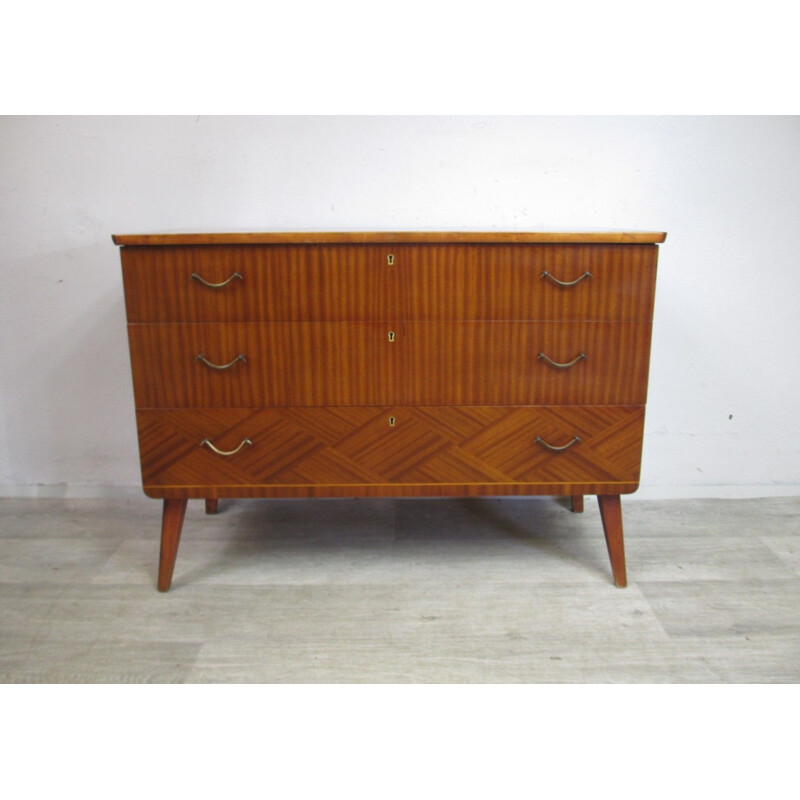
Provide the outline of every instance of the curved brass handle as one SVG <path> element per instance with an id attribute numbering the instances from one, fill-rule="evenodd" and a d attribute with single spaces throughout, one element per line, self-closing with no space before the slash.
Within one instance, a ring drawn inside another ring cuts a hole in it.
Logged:
<path id="1" fill-rule="evenodd" d="M 535 442 L 547 449 L 554 452 L 561 452 L 566 450 L 575 444 L 581 442 L 580 436 L 575 435 L 572 441 L 563 446 L 555 446 L 548 443 L 539 436 L 536 437 Z"/>
<path id="2" fill-rule="evenodd" d="M 239 272 L 235 272 L 225 281 L 218 283 L 212 283 L 207 281 L 195 272 L 191 274 L 191 278 L 196 280 L 206 287 L 214 289 L 223 288 L 235 279 L 243 280 L 243 276 Z"/>
<path id="3" fill-rule="evenodd" d="M 230 368 L 240 361 L 246 363 L 247 359 L 243 354 L 239 354 L 231 361 L 227 364 L 221 365 L 217 365 L 211 362 L 202 354 L 198 354 L 195 360 L 204 364 L 208 367 L 215 370 L 226 370 Z"/>
<path id="4" fill-rule="evenodd" d="M 577 355 L 572 361 L 565 363 L 560 363 L 552 360 L 544 353 L 540 352 L 538 355 L 538 359 L 543 359 L 552 366 L 559 369 L 566 369 L 575 365 L 579 361 L 587 358 L 586 354 L 582 352 Z"/>
<path id="5" fill-rule="evenodd" d="M 215 453 L 221 456 L 232 456 L 239 452 L 245 445 L 252 446 L 252 441 L 248 438 L 244 439 L 235 449 L 228 451 L 219 450 L 207 437 L 200 443 L 200 446 L 206 446 Z"/>
<path id="6" fill-rule="evenodd" d="M 585 272 L 576 279 L 572 281 L 562 281 L 556 278 L 550 273 L 547 271 L 543 271 L 540 278 L 548 278 L 555 284 L 559 286 L 566 287 L 574 286 L 586 278 L 590 278 L 593 276 L 589 271 Z"/>

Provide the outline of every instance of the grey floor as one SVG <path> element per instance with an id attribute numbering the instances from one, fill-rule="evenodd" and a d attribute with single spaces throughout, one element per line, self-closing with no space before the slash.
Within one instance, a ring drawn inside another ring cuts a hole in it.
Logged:
<path id="1" fill-rule="evenodd" d="M 623 590 L 613 587 L 596 502 L 588 497 L 585 514 L 571 514 L 563 501 L 552 498 L 449 500 L 220 500 L 220 514 L 207 518 L 201 501 L 190 502 L 171 593 L 154 590 L 161 503 L 145 498 L 120 500 L 0 499 L 0 682 L 93 683 L 147 682 L 374 683 L 641 683 L 796 683 L 800 676 L 800 499 L 623 501 L 630 586 Z"/>

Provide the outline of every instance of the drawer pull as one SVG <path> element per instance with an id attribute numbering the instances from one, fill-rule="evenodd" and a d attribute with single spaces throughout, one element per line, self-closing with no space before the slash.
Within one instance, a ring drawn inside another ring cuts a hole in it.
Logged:
<path id="1" fill-rule="evenodd" d="M 559 369 L 566 369 L 575 365 L 579 361 L 588 357 L 582 352 L 577 355 L 574 359 L 566 363 L 560 363 L 551 359 L 544 353 L 540 352 L 538 355 L 538 359 L 543 359 L 552 366 Z"/>
<path id="2" fill-rule="evenodd" d="M 219 450 L 207 437 L 199 444 L 202 446 L 206 446 L 215 453 L 221 456 L 232 456 L 239 452 L 245 445 L 252 446 L 252 441 L 248 438 L 244 439 L 235 449 L 228 451 Z"/>
<path id="3" fill-rule="evenodd" d="M 580 436 L 575 435 L 572 441 L 562 446 L 556 446 L 548 443 L 539 436 L 536 437 L 535 442 L 547 449 L 554 452 L 561 452 L 566 450 L 575 444 L 581 442 Z"/>
<path id="4" fill-rule="evenodd" d="M 224 287 L 230 283 L 235 279 L 243 280 L 243 276 L 239 272 L 235 272 L 225 281 L 218 283 L 212 283 L 207 281 L 195 272 L 191 274 L 191 278 L 199 282 L 206 287 L 214 289 L 219 289 Z"/>
<path id="5" fill-rule="evenodd" d="M 540 278 L 548 278 L 556 285 L 564 287 L 570 287 L 576 285 L 586 278 L 590 278 L 593 276 L 589 271 L 585 272 L 573 281 L 562 281 L 556 278 L 550 273 L 547 271 L 543 271 Z"/>
<path id="6" fill-rule="evenodd" d="M 240 361 L 246 363 L 247 359 L 243 354 L 240 354 L 227 364 L 221 365 L 217 365 L 211 362 L 202 354 L 198 354 L 195 360 L 200 362 L 212 369 L 222 371 L 230 368 Z"/>

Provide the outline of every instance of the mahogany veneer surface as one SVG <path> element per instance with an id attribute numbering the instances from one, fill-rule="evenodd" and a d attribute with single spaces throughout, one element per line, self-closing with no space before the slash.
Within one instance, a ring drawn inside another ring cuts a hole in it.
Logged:
<path id="1" fill-rule="evenodd" d="M 137 325 L 130 328 L 131 359 L 134 367 L 136 406 L 142 408 L 311 405 L 440 404 L 462 405 L 601 404 L 645 403 L 651 323 L 571 322 L 556 326 L 543 322 L 297 323 L 221 323 Z M 245 357 L 225 371 L 216 370 L 196 358 L 200 354 L 218 366 Z M 569 368 L 553 367 L 540 353 L 561 364 L 585 355 Z"/>
<path id="2" fill-rule="evenodd" d="M 597 482 L 635 484 L 639 476 L 639 461 L 644 413 L 642 406 L 580 406 L 567 409 L 549 406 L 419 406 L 349 407 L 288 407 L 259 409 L 141 410 L 138 415 L 144 483 L 150 490 L 157 487 L 276 486 L 384 485 L 389 492 L 394 484 L 556 484 Z M 252 442 L 233 458 L 221 458 L 197 444 L 207 436 L 221 449 L 232 450 L 245 440 Z M 558 454 L 535 444 L 536 436 L 560 447 L 578 435 L 582 441 Z"/>
<path id="3" fill-rule="evenodd" d="M 129 246 L 123 250 L 123 273 L 128 322 L 205 321 L 384 320 L 393 318 L 440 320 L 536 320 L 541 319 L 652 320 L 657 248 L 651 246 L 529 245 L 434 245 L 378 246 L 368 245 L 285 245 Z M 215 284 L 237 273 L 241 275 L 222 291 L 209 291 L 196 280 L 186 281 L 194 273 Z M 592 275 L 567 291 L 542 276 L 544 270 L 568 282 L 588 272 Z M 395 256 L 390 269 L 386 261 L 389 254 Z"/>
<path id="4" fill-rule="evenodd" d="M 599 495 L 616 584 L 626 584 L 618 495 L 635 491 L 639 481 L 658 247 L 665 234 L 641 232 L 573 233 L 338 233 L 151 234 L 114 236 L 121 253 L 144 492 L 166 500 L 159 588 L 169 588 L 186 498 L 246 497 L 387 495 L 566 494 L 578 511 L 583 493 Z"/>

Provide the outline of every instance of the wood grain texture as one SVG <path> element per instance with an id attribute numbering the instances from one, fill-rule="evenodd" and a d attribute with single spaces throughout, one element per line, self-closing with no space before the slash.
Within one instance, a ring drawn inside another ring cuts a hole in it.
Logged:
<path id="1" fill-rule="evenodd" d="M 396 295 L 403 303 L 400 318 L 412 320 L 652 320 L 656 271 L 657 247 L 650 245 L 629 246 L 549 245 L 405 245 L 394 247 L 394 272 L 400 285 Z M 572 286 L 561 286 L 544 276 L 545 272 L 561 282 L 580 281 Z"/>
<path id="2" fill-rule="evenodd" d="M 642 404 L 646 401 L 651 323 L 567 322 L 556 325 L 543 322 L 499 322 L 410 322 L 404 325 L 396 340 L 403 401 L 412 404 L 481 405 L 577 404 L 610 405 Z M 586 356 L 567 369 L 556 368 L 540 357 L 540 353 L 561 364 L 569 363 L 582 353 Z"/>
<path id="3" fill-rule="evenodd" d="M 627 587 L 627 582 L 621 504 L 619 495 L 598 493 L 597 497 L 600 510 L 604 533 L 615 585 L 620 588 Z"/>
<path id="4" fill-rule="evenodd" d="M 644 243 L 657 244 L 666 241 L 666 232 L 629 231 L 590 231 L 544 232 L 503 232 L 451 231 L 446 232 L 414 231 L 387 232 L 383 231 L 352 232 L 348 231 L 308 232 L 186 232 L 138 234 L 116 234 L 111 237 L 116 245 L 162 246 L 166 245 L 263 244 L 404 243 L 408 242 L 429 243 L 449 242 L 454 243 L 588 243 L 592 244 L 615 243 L 627 244 Z"/>
<path id="5" fill-rule="evenodd" d="M 130 326 L 129 334 L 136 406 L 142 408 L 313 405 L 381 405 L 396 401 L 397 344 L 389 341 L 388 333 L 397 325 L 374 323 L 321 322 L 292 323 L 146 324 Z M 241 354 L 247 359 L 223 371 L 214 370 L 196 359 L 201 354 L 216 365 L 227 364 Z"/>
<path id="6" fill-rule="evenodd" d="M 161 543 L 157 585 L 158 591 L 165 592 L 170 588 L 187 506 L 187 499 L 164 499 L 163 504 Z"/>
<path id="7" fill-rule="evenodd" d="M 361 246 L 288 246 L 284 245 L 127 247 L 121 250 L 128 322 L 162 322 L 340 320 L 356 321 L 398 319 L 425 320 L 536 320 L 541 319 L 652 320 L 657 248 L 653 246 L 521 245 L 439 245 Z M 210 283 L 221 283 L 235 274 L 243 276 L 216 290 L 204 286 L 191 275 L 198 274 Z M 542 275 L 546 272 L 562 282 L 573 281 L 588 272 L 592 276 L 573 286 L 561 287 Z"/>
<path id="8" fill-rule="evenodd" d="M 273 487 L 278 495 L 281 487 L 373 487 L 376 493 L 393 494 L 393 486 L 447 485 L 450 491 L 470 485 L 517 484 L 575 485 L 592 483 L 638 483 L 644 407 L 598 406 L 574 407 L 398 407 L 375 407 L 167 410 L 137 412 L 143 483 L 149 489 L 206 486 L 223 496 L 223 487 Z M 233 456 L 219 456 L 200 443 L 208 438 L 221 450 L 230 451 L 246 440 L 253 442 Z M 537 437 L 554 446 L 562 446 L 577 437 L 581 440 L 564 452 L 553 452 L 537 442 Z"/>
<path id="9" fill-rule="evenodd" d="M 266 245 L 251 246 L 211 246 L 126 247 L 121 251 L 128 322 L 295 320 L 385 320 L 403 305 L 396 295 L 400 287 L 387 262 L 387 248 L 343 245 L 322 247 Z M 220 289 L 208 288 L 192 277 L 193 272 L 211 283 L 222 283 L 236 273 L 242 276 Z"/>
<path id="10" fill-rule="evenodd" d="M 284 499 L 339 498 L 467 498 L 517 496 L 558 496 L 576 492 L 587 494 L 632 494 L 638 490 L 640 482 L 606 482 L 593 479 L 584 483 L 562 482 L 461 484 L 327 484 L 267 485 L 218 484 L 213 488 L 219 498 L 254 499 L 263 498 Z M 143 485 L 144 494 L 151 499 L 204 499 L 210 488 L 206 485 L 180 486 Z"/>
<path id="11" fill-rule="evenodd" d="M 277 683 L 631 683 L 798 684 L 800 675 L 800 582 L 797 559 L 787 564 L 779 555 L 800 552 L 800 497 L 735 500 L 631 501 L 625 506 L 626 544 L 631 571 L 628 590 L 613 591 L 597 505 L 588 502 L 584 516 L 569 515 L 560 504 L 545 498 L 515 498 L 228 502 L 223 518 L 205 518 L 202 502 L 190 502 L 171 595 L 152 591 L 160 503 L 134 496 L 98 499 L 4 498 L 0 505 L 0 607 L 0 681 L 9 684 L 180 682 Z M 793 785 L 788 758 L 784 786 Z M 764 543 L 781 541 L 777 552 Z"/>
<path id="12" fill-rule="evenodd" d="M 331 322 L 300 322 L 294 323 L 144 324 L 128 326 L 136 407 L 149 408 L 376 405 L 396 404 L 421 405 L 643 404 L 646 400 L 651 323 L 570 322 L 555 326 L 543 322 L 361 323 Z M 246 359 L 221 372 L 196 359 L 199 354 L 217 365 L 226 365 L 241 355 Z M 586 356 L 565 370 L 552 366 L 540 353 L 563 365 L 582 353 Z"/>
<path id="13" fill-rule="evenodd" d="M 220 497 L 462 496 L 547 493 L 570 496 L 577 512 L 585 494 L 598 494 L 615 582 L 624 586 L 625 574 L 620 495 L 636 490 L 639 478 L 658 247 L 666 234 L 642 232 L 336 232 L 115 235 L 121 251 L 144 492 L 165 500 L 159 589 L 169 586 L 186 498 L 203 498 L 212 513 Z"/>

